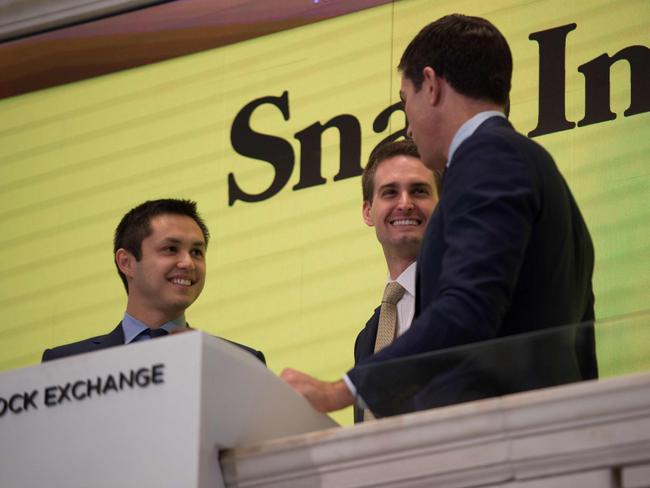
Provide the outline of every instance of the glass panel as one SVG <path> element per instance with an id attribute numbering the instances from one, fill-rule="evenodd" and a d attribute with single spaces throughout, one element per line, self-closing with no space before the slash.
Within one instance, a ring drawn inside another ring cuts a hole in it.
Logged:
<path id="1" fill-rule="evenodd" d="M 359 367 L 353 380 L 363 401 L 377 417 L 382 417 L 449 405 L 586 380 L 650 370 L 650 313 L 646 312 L 608 320 L 570 325 L 491 340 Z"/>

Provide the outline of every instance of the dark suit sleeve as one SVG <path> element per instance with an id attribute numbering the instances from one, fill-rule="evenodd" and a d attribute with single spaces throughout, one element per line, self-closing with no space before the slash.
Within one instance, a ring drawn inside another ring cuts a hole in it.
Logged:
<path id="1" fill-rule="evenodd" d="M 527 164 L 504 137 L 489 134 L 470 138 L 462 144 L 445 176 L 443 193 L 436 218 L 443 219 L 445 249 L 441 264 L 436 295 L 423 298 L 421 311 L 408 330 L 390 346 L 365 361 L 369 363 L 456 346 L 495 337 L 498 332 L 493 324 L 499 324 L 509 307 L 539 202 L 533 188 Z M 355 384 L 355 369 L 348 374 Z M 432 271 L 421 266 L 421 275 Z M 422 254 L 431 251 L 423 245 Z M 427 261 L 421 253 L 422 262 Z"/>
<path id="2" fill-rule="evenodd" d="M 98 336 L 72 343 L 44 350 L 42 358 L 42 362 L 53 360 L 112 347 L 119 346 L 124 344 L 124 334 L 120 322 L 111 332 L 105 335 Z"/>
<path id="3" fill-rule="evenodd" d="M 95 343 L 102 339 L 102 335 L 98 337 L 89 339 L 73 343 L 46 349 L 43 353 L 42 358 L 42 362 L 65 358 L 68 357 L 93 351 L 101 347 Z"/>
<path id="4" fill-rule="evenodd" d="M 265 357 L 262 351 L 256 350 L 254 354 L 262 363 L 266 365 L 266 362 Z"/>
<path id="5" fill-rule="evenodd" d="M 262 351 L 257 350 L 245 345 L 226 339 L 222 338 L 219 338 L 226 341 L 248 352 L 253 355 L 264 364 L 266 365 L 265 357 Z"/>
<path id="6" fill-rule="evenodd" d="M 42 355 L 41 362 L 45 362 L 51 360 L 51 349 L 45 349 Z"/>

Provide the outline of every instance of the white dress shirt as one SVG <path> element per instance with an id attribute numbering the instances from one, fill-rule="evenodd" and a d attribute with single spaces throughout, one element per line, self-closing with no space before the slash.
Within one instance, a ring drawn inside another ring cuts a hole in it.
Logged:
<path id="1" fill-rule="evenodd" d="M 403 334 L 410 326 L 414 316 L 415 306 L 415 292 L 416 270 L 416 262 L 412 262 L 394 281 L 398 282 L 405 290 L 403 295 L 396 305 L 397 309 L 398 320 L 396 336 Z M 358 405 L 362 408 L 366 408 L 365 403 L 361 397 L 357 396 L 356 387 L 345 373 L 342 377 L 346 385 L 356 399 Z M 389 276 L 387 284 L 392 281 Z"/>
<path id="2" fill-rule="evenodd" d="M 405 290 L 404 294 L 401 299 L 397 302 L 397 312 L 398 320 L 396 336 L 398 337 L 404 333 L 410 326 L 414 316 L 415 308 L 415 292 L 416 270 L 416 262 L 413 262 L 399 275 L 395 281 L 399 283 Z M 393 281 L 388 278 L 387 283 Z"/>

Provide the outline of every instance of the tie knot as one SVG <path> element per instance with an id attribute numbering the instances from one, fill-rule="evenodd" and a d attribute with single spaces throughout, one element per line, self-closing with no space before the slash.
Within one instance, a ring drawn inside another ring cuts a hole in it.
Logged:
<path id="1" fill-rule="evenodd" d="M 386 303 L 395 304 L 401 299 L 405 291 L 405 290 L 399 283 L 395 282 L 389 282 L 386 286 L 383 297 L 382 302 Z"/>
<path id="2" fill-rule="evenodd" d="M 148 335 L 152 338 L 155 338 L 167 335 L 167 331 L 165 329 L 159 328 L 157 329 L 147 329 L 147 330 L 143 332 Z"/>

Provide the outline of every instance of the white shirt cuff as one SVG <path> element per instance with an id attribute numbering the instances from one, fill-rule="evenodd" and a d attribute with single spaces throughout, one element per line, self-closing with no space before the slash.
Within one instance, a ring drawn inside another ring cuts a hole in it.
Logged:
<path id="1" fill-rule="evenodd" d="M 342 378 L 347 387 L 355 398 L 355 402 L 359 408 L 366 409 L 368 408 L 366 403 L 360 395 L 358 395 L 356 387 L 350 379 L 346 373 Z"/>

